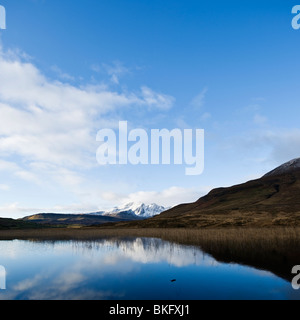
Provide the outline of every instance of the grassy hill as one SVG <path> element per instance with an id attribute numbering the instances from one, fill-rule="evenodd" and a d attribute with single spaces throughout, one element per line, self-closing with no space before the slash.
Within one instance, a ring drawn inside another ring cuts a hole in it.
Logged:
<path id="1" fill-rule="evenodd" d="M 27 217 L 21 220 L 16 221 L 7 219 L 2 221 L 0 228 L 27 228 L 32 223 L 33 228 L 37 225 L 44 226 L 57 226 L 62 227 L 71 226 L 75 226 L 79 227 L 92 225 L 100 227 L 129 228 L 205 228 L 250 227 L 254 228 L 283 226 L 284 227 L 300 227 L 300 159 L 296 159 L 275 169 L 261 178 L 227 188 L 220 188 L 212 190 L 210 193 L 193 203 L 179 205 L 156 216 L 146 220 L 128 221 L 128 219 L 118 217 L 95 215 L 57 214 L 39 214 Z"/>
<path id="2" fill-rule="evenodd" d="M 80 227 L 81 226 L 86 226 L 99 225 L 107 223 L 112 223 L 122 221 L 128 221 L 128 219 L 124 219 L 116 217 L 104 216 L 99 215 L 83 214 L 63 214 L 45 213 L 41 213 L 43 214 L 38 214 L 26 217 L 21 220 L 27 222 L 31 222 L 35 223 L 39 225 L 57 226 L 62 227 L 71 226 L 75 227 L 76 226 Z"/>
<path id="3" fill-rule="evenodd" d="M 153 228 L 159 227 L 168 228 L 184 227 L 193 228 L 203 228 L 210 227 L 217 228 L 242 226 L 251 227 L 261 227 L 284 226 L 295 227 L 300 225 L 300 168 L 278 174 L 267 175 L 261 178 L 227 188 L 220 188 L 212 190 L 209 194 L 192 203 L 180 205 L 168 210 L 153 218 L 143 221 L 127 223 L 118 223 L 115 227 Z"/>
<path id="4" fill-rule="evenodd" d="M 36 223 L 24 221 L 5 218 L 0 218 L 0 230 L 5 230 L 24 229 L 39 229 L 42 227 Z"/>

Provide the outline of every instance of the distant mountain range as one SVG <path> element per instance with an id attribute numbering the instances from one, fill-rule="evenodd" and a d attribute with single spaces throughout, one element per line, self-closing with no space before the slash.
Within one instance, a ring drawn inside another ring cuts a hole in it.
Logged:
<path id="1" fill-rule="evenodd" d="M 84 214 L 67 214 L 45 213 L 41 213 L 29 216 L 22 219 L 21 220 L 25 222 L 38 223 L 36 224 L 46 225 L 67 226 L 71 225 L 76 226 L 76 225 L 81 226 L 100 225 L 100 224 L 129 221 L 146 219 L 158 215 L 168 208 L 155 204 L 147 205 L 143 203 L 130 203 L 119 207 L 116 207 L 107 211 L 101 211 L 92 213 Z"/>
<path id="2" fill-rule="evenodd" d="M 95 215 L 108 216 L 125 219 L 128 217 L 140 218 L 144 219 L 148 218 L 153 217 L 168 209 L 170 209 L 162 206 L 160 206 L 156 204 L 152 204 L 148 205 L 143 203 L 136 203 L 132 202 L 122 206 L 113 208 L 113 209 L 107 211 L 103 211 L 92 213 L 90 214 Z"/>
<path id="3" fill-rule="evenodd" d="M 293 226 L 300 226 L 300 157 L 286 163 L 269 172 L 261 178 L 237 185 L 225 188 L 218 188 L 213 190 L 205 196 L 193 203 L 183 204 L 169 209 L 155 204 L 148 205 L 141 203 L 132 203 L 106 211 L 95 212 L 90 214 L 64 214 L 42 213 L 27 217 L 20 220 L 6 219 L 0 219 L 0 228 L 20 228 L 30 227 L 34 224 L 46 226 L 77 226 L 104 225 L 108 223 L 110 227 L 140 227 L 144 228 L 169 227 L 205 228 L 209 227 L 217 228 L 243 226 L 250 227 Z"/>
<path id="4" fill-rule="evenodd" d="M 230 187 L 213 189 L 210 193 L 193 203 L 183 204 L 172 208 L 163 212 L 159 215 L 144 221 L 128 223 L 122 223 L 122 226 L 147 227 L 190 227 L 194 228 L 215 227 L 213 228 L 236 226 L 266 227 L 271 226 L 300 226 L 300 157 L 282 165 L 258 179 Z"/>

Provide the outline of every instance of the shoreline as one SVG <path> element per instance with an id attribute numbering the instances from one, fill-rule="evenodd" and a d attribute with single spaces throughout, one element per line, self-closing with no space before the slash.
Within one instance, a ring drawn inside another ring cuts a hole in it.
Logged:
<path id="1" fill-rule="evenodd" d="M 183 241 L 187 244 L 191 244 L 198 245 L 204 241 L 217 241 L 233 239 L 239 241 L 243 241 L 256 239 L 258 241 L 280 240 L 298 241 L 298 239 L 300 244 L 300 227 L 288 227 L 284 226 L 266 227 L 235 227 L 201 228 L 120 228 L 112 227 L 92 227 L 70 228 L 51 228 L 29 229 L 8 229 L 0 230 L 0 241 L 9 240 L 81 240 L 95 240 L 110 237 L 156 237 L 171 241 Z"/>
<path id="2" fill-rule="evenodd" d="M 269 271 L 286 280 L 291 282 L 292 276 L 291 271 L 294 265 L 300 265 L 300 227 L 246 228 L 241 227 L 229 228 L 207 229 L 160 229 L 156 228 L 150 229 L 126 229 L 89 227 L 74 229 L 70 228 L 60 229 L 37 229 L 15 230 L 0 230 L 0 247 L 2 241 L 22 240 L 29 241 L 100 241 L 108 238 L 117 240 L 121 239 L 136 238 L 140 237 L 157 238 L 182 245 L 196 246 L 220 262 L 227 263 L 237 263 L 250 266 L 257 269 Z"/>

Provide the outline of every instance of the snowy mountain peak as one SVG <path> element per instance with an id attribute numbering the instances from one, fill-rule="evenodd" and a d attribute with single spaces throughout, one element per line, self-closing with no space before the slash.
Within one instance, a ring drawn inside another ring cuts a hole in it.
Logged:
<path id="1" fill-rule="evenodd" d="M 119 207 L 116 207 L 111 210 L 110 210 L 100 214 L 105 215 L 109 215 L 114 216 L 122 214 L 123 215 L 130 215 L 135 216 L 141 218 L 149 218 L 155 216 L 168 209 L 162 206 L 160 206 L 156 204 L 151 204 L 149 205 L 139 202 L 136 203 L 132 202 L 127 204 L 126 204 Z"/>
<path id="2" fill-rule="evenodd" d="M 270 172 L 265 175 L 265 177 L 274 176 L 290 172 L 295 170 L 300 169 L 300 158 L 296 158 L 296 159 L 291 160 L 276 168 Z"/>

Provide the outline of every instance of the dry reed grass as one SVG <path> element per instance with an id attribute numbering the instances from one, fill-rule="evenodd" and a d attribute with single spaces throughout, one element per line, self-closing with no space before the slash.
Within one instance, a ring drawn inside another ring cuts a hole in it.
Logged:
<path id="1" fill-rule="evenodd" d="M 300 265 L 300 228 L 277 227 L 275 228 L 231 228 L 209 229 L 160 229 L 156 228 L 152 229 L 105 229 L 97 228 L 63 229 L 25 230 L 4 230 L 0 231 L 0 240 L 11 240 L 15 239 L 36 241 L 51 240 L 92 240 L 108 238 L 150 237 L 152 237 L 174 242 L 180 244 L 198 246 L 205 252 L 211 255 L 219 261 L 241 263 L 268 270 L 288 280 L 292 279 L 291 270 L 294 265 Z"/>

